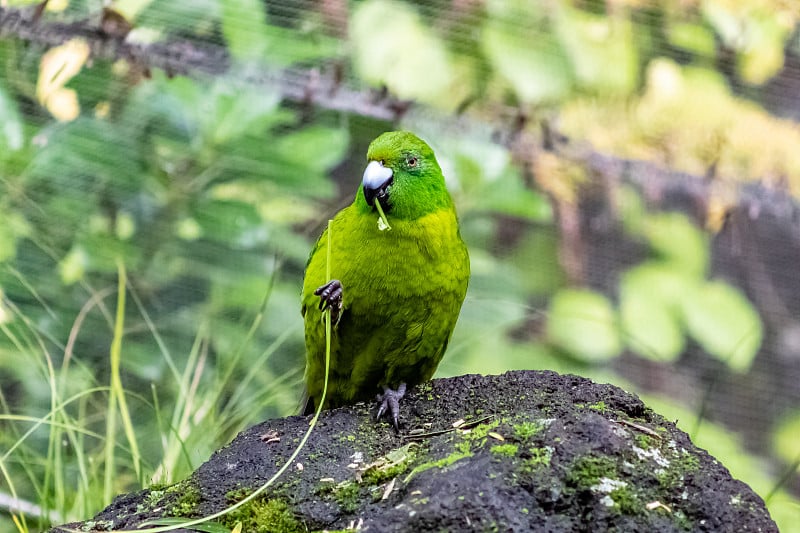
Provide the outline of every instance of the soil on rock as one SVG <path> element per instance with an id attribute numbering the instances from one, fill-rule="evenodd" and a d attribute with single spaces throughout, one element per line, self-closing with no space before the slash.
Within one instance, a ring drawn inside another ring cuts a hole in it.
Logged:
<path id="1" fill-rule="evenodd" d="M 372 406 L 362 404 L 325 412 L 303 451 L 274 485 L 245 506 L 216 520 L 230 527 L 241 521 L 243 531 L 310 531 L 355 528 L 375 532 L 434 531 L 778 531 L 763 502 L 746 484 L 732 478 L 727 470 L 669 422 L 649 409 L 636 397 L 614 386 L 597 384 L 583 378 L 549 372 L 519 371 L 497 376 L 470 375 L 437 380 L 412 390 L 401 404 L 404 425 L 398 436 L 386 422 L 374 422 Z M 70 528 L 134 529 L 145 521 L 165 517 L 198 517 L 217 512 L 258 489 L 285 463 L 307 429 L 310 417 L 290 417 L 264 422 L 241 433 L 186 480 L 171 487 L 121 496 L 89 523 L 69 524 Z"/>

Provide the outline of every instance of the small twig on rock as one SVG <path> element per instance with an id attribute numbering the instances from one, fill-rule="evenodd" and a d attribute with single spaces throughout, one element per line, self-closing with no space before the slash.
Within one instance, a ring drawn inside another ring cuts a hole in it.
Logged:
<path id="1" fill-rule="evenodd" d="M 402 437 L 409 440 L 422 440 L 455 431 L 461 431 L 469 429 L 491 420 L 494 416 L 490 415 L 485 417 L 471 421 L 467 421 L 455 427 L 446 429 L 423 433 L 419 430 L 413 430 L 407 435 L 403 435 Z"/>

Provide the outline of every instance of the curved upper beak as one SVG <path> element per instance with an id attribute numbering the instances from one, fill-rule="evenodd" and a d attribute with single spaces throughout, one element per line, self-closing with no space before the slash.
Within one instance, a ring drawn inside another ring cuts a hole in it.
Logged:
<path id="1" fill-rule="evenodd" d="M 376 198 L 382 203 L 382 207 L 386 205 L 385 200 L 388 195 L 388 187 L 392 184 L 393 176 L 393 171 L 378 161 L 371 161 L 367 166 L 364 172 L 362 180 L 362 184 L 364 195 L 368 205 L 373 206 Z"/>

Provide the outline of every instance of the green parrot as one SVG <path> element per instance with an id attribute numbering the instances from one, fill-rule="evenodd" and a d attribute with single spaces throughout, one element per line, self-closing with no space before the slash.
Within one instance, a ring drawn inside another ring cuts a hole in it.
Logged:
<path id="1" fill-rule="evenodd" d="M 383 133 L 370 144 L 367 155 L 368 163 L 353 203 L 336 214 L 313 248 L 307 264 L 302 293 L 302 314 L 304 318 L 307 355 L 305 376 L 306 390 L 304 414 L 313 413 L 321 398 L 324 384 L 326 343 L 323 311 L 330 309 L 333 326 L 328 387 L 324 408 L 332 408 L 378 397 L 378 417 L 388 412 L 396 431 L 399 427 L 399 403 L 408 388 L 430 379 L 442 358 L 457 320 L 467 289 L 470 272 L 468 251 L 461 237 L 456 213 L 440 167 L 431 148 L 414 134 L 403 131 Z M 328 237 L 331 233 L 331 279 L 326 278 Z M 389 227 L 379 218 L 378 203 L 382 209 Z"/>

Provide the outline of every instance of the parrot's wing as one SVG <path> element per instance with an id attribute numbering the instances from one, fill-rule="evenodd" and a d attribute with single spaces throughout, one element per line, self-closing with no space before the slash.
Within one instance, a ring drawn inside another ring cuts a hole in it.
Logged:
<path id="1" fill-rule="evenodd" d="M 327 244 L 327 225 L 326 227 L 312 248 L 307 260 L 305 267 L 306 272 L 308 272 L 309 265 L 314 257 L 317 253 L 325 253 L 321 249 L 323 246 L 322 242 Z M 306 304 L 301 295 L 301 315 L 305 318 L 306 310 Z M 303 403 L 305 404 L 307 398 L 307 393 L 304 393 Z M 304 287 L 304 292 L 306 291 L 308 287 Z"/>
<path id="2" fill-rule="evenodd" d="M 305 267 L 307 269 L 313 257 L 325 247 L 327 246 L 327 241 L 328 225 L 326 224 L 325 228 L 321 233 L 311 250 L 308 257 Z"/>

